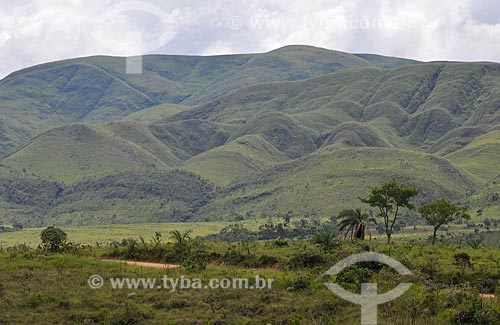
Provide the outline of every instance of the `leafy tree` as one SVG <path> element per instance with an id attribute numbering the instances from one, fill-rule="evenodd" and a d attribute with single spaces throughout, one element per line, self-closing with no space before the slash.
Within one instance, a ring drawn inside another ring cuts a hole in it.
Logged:
<path id="1" fill-rule="evenodd" d="M 250 235 L 250 231 L 247 229 L 241 224 L 230 224 L 222 229 L 220 232 L 220 236 L 219 236 L 221 240 L 231 242 L 244 241 L 248 240 Z"/>
<path id="2" fill-rule="evenodd" d="M 55 252 L 59 251 L 66 241 L 67 235 L 62 229 L 51 226 L 52 227 L 48 227 L 41 232 L 40 237 L 42 242 L 42 246 L 46 249 L 50 251 Z"/>
<path id="3" fill-rule="evenodd" d="M 415 209 L 414 204 L 410 203 L 410 199 L 417 195 L 418 191 L 414 186 L 403 183 L 400 183 L 393 178 L 391 181 L 385 183 L 380 187 L 375 187 L 371 188 L 371 192 L 367 198 L 358 198 L 364 203 L 366 203 L 373 207 L 379 208 L 379 216 L 383 218 L 387 239 L 387 243 L 390 244 L 393 230 L 401 208 L 406 208 L 410 210 Z"/>
<path id="4" fill-rule="evenodd" d="M 456 206 L 456 205 L 449 201 L 441 199 L 427 205 L 419 209 L 419 211 L 422 216 L 427 222 L 428 224 L 433 226 L 433 231 L 432 244 L 435 245 L 436 236 L 438 229 L 444 224 L 448 224 L 458 219 L 470 219 L 470 215 L 466 214 L 466 208 Z"/>
<path id="5" fill-rule="evenodd" d="M 344 237 L 347 237 L 348 234 L 351 233 L 351 238 L 354 238 L 364 240 L 365 236 L 366 226 L 371 223 L 376 224 L 376 220 L 368 214 L 361 211 L 361 209 L 357 209 L 353 210 L 344 210 L 339 214 L 338 219 L 338 225 L 340 231 L 346 230 Z"/>

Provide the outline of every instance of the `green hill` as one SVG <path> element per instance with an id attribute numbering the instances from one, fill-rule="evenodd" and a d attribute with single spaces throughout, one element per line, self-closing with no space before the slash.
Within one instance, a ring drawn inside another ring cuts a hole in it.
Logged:
<path id="1" fill-rule="evenodd" d="M 362 205 L 356 197 L 368 194 L 370 186 L 375 186 L 393 177 L 404 181 L 413 183 L 421 190 L 418 201 L 423 203 L 442 196 L 457 200 L 463 197 L 468 190 L 478 188 L 467 175 L 443 158 L 427 154 L 392 148 L 355 148 L 331 150 L 327 148 L 316 153 L 294 161 L 286 162 L 237 182 L 224 189 L 215 200 L 205 207 L 203 212 L 214 216 L 230 214 L 233 210 L 242 213 L 250 211 L 257 215 L 293 212 L 298 215 L 307 214 L 322 216 L 337 213 L 344 209 Z"/>
<path id="2" fill-rule="evenodd" d="M 125 117 L 122 121 L 127 121 L 144 124 L 151 124 L 162 120 L 169 116 L 186 110 L 192 107 L 187 106 L 172 104 L 162 104 L 157 106 L 156 106 L 133 113 Z"/>
<path id="3" fill-rule="evenodd" d="M 72 185 L 67 185 L 38 178 L 10 172 L 5 169 L 0 169 L 0 208 L 5 212 L 0 215 L 0 224 L 20 223 L 26 226 L 71 225 L 91 225 L 121 223 L 177 221 L 184 221 L 192 219 L 200 207 L 204 206 L 211 198 L 213 188 L 211 184 L 194 174 L 184 171 L 147 171 L 114 173 L 98 178 L 89 179 Z"/>
<path id="4" fill-rule="evenodd" d="M 137 221 L 139 215 L 142 222 L 184 221 L 192 219 L 199 208 L 206 204 L 210 200 L 213 189 L 211 184 L 194 174 L 178 170 L 165 172 L 159 171 L 133 172 L 111 174 L 100 178 L 87 180 L 64 188 L 54 206 L 50 211 L 50 220 L 58 224 L 86 225 L 91 224 L 132 223 Z"/>
<path id="5" fill-rule="evenodd" d="M 356 122 L 346 122 L 337 126 L 331 131 L 321 135 L 317 142 L 322 147 L 338 148 L 355 147 L 390 147 L 391 145 L 371 127 L 367 124 Z"/>
<path id="6" fill-rule="evenodd" d="M 491 180 L 481 188 L 476 191 L 469 196 L 468 204 L 470 205 L 472 212 L 476 217 L 482 221 L 487 218 L 493 219 L 497 219 L 500 214 L 500 175 Z"/>
<path id="7" fill-rule="evenodd" d="M 34 226 L 47 219 L 47 212 L 53 205 L 59 194 L 62 190 L 62 185 L 56 182 L 36 177 L 2 167 L 0 167 L 0 211 L 2 211 L 0 218 L 0 224 L 22 224 L 28 226 Z"/>
<path id="8" fill-rule="evenodd" d="M 112 172 L 155 169 L 166 169 L 170 166 L 144 147 L 122 137 L 118 137 L 105 127 L 76 124 L 72 124 L 51 130 L 38 136 L 2 160 L 2 164 L 13 169 L 21 170 L 33 175 L 68 183 L 72 183 L 87 177 L 104 175 Z"/>
<path id="9" fill-rule="evenodd" d="M 203 177 L 218 186 L 226 186 L 238 179 L 251 176 L 257 172 L 262 171 L 272 166 L 283 162 L 289 160 L 285 155 L 260 136 L 253 135 L 249 136 L 243 136 L 226 144 L 207 151 L 188 160 L 182 167 Z"/>
<path id="10" fill-rule="evenodd" d="M 424 151 L 456 128 L 498 124 L 498 97 L 490 94 L 500 94 L 500 84 L 497 79 L 500 74 L 500 64 L 486 63 L 417 64 L 395 69 L 382 69 L 364 68 L 348 69 L 303 81 L 263 84 L 244 88 L 211 102 L 166 118 L 167 122 L 191 119 L 200 119 L 237 125 L 252 123 L 256 125 L 267 123 L 266 114 L 285 114 L 300 127 L 304 128 L 313 137 L 332 131 L 334 127 L 346 122 L 362 122 L 370 124 L 374 127 L 380 125 L 380 121 L 372 123 L 383 118 L 384 130 L 378 134 L 396 135 L 396 139 L 387 138 L 382 140 L 399 147 L 405 147 Z M 242 129 L 253 129 L 245 125 Z M 387 126 L 394 130 L 387 130 Z"/>
<path id="11" fill-rule="evenodd" d="M 486 204 L 492 184 L 500 174 L 500 63 L 423 62 L 365 54 L 351 54 L 303 46 L 290 46 L 266 53 L 207 57 L 153 55 L 144 57 L 144 75 L 126 75 L 124 58 L 93 57 L 49 63 L 13 73 L 0 82 L 0 185 L 0 210 L 5 211 L 4 222 L 20 219 L 27 225 L 160 221 L 164 220 L 221 219 L 236 213 L 253 215 L 283 213 L 330 215 L 348 207 L 359 206 L 358 196 L 366 194 L 369 186 L 375 186 L 392 177 L 416 184 L 421 190 L 419 204 L 440 197 L 467 203 L 476 210 L 484 205 L 490 214 L 496 213 L 495 204 Z"/>
<path id="12" fill-rule="evenodd" d="M 464 170 L 469 172 L 472 174 L 484 184 L 500 174 L 500 130 L 496 130 L 480 136 L 470 143 L 461 149 L 446 156 L 446 157 Z"/>
<path id="13" fill-rule="evenodd" d="M 125 58 L 99 56 L 67 60 L 43 64 L 15 72 L 0 81 L 0 128 L 2 135 L 0 139 L 0 154 L 49 129 L 68 123 L 82 122 L 101 123 L 116 121 L 141 110 L 164 104 L 194 105 L 206 102 L 243 87 L 268 82 L 284 81 L 305 79 L 343 69 L 383 65 L 383 57 L 375 63 L 351 54 L 304 46 L 289 46 L 268 53 L 205 57 L 195 56 L 153 55 L 143 56 L 143 75 L 127 75 L 125 69 Z M 409 59 L 401 64 L 414 64 Z"/>

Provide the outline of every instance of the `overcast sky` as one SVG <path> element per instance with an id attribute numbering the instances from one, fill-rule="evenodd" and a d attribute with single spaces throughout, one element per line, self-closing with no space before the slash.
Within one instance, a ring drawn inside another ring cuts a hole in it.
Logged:
<path id="1" fill-rule="evenodd" d="M 68 58 L 100 54 L 115 55 L 134 55 L 146 53 L 211 55 L 268 51 L 288 44 L 304 44 L 355 53 L 374 53 L 425 60 L 500 61 L 500 8 L 498 0 L 312 0 L 305 1 L 277 0 L 250 0 L 246 1 L 222 0 L 152 0 L 148 1 L 88 0 L 28 0 L 22 1 L 0 0 L 0 79 L 13 71 L 40 63 Z"/>

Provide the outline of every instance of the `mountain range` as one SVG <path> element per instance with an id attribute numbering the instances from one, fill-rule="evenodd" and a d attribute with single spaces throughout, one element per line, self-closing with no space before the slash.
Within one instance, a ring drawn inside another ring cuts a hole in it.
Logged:
<path id="1" fill-rule="evenodd" d="M 420 190 L 418 205 L 443 197 L 470 206 L 474 215 L 494 217 L 499 215 L 500 149 L 500 63 L 426 62 L 368 54 L 352 54 L 305 46 L 288 46 L 267 53 L 204 57 L 156 55 L 144 56 L 143 75 L 126 75 L 125 58 L 93 57 L 48 63 L 15 72 L 0 81 L 0 224 L 21 223 L 26 226 L 99 224 L 168 221 L 213 220 L 267 216 L 288 213 L 298 216 L 331 216 L 343 209 L 362 206 L 357 198 L 391 177 L 415 184 Z"/>

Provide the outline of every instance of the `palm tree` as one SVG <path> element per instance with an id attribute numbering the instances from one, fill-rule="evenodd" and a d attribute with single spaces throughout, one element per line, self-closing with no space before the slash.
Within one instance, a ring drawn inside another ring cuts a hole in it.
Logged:
<path id="1" fill-rule="evenodd" d="M 183 233 L 177 230 L 172 230 L 174 231 L 170 231 L 170 239 L 174 240 L 175 244 L 178 246 L 182 246 L 187 243 L 187 242 L 190 238 L 189 234 L 193 231 L 191 230 L 186 231 Z"/>
<path id="2" fill-rule="evenodd" d="M 361 211 L 361 209 L 357 209 L 353 210 L 350 210 L 345 210 L 340 213 L 338 217 L 339 222 L 338 223 L 340 231 L 346 230 L 344 236 L 347 237 L 350 232 L 351 238 L 354 238 L 364 240 L 365 236 L 366 226 L 371 223 L 376 224 L 376 219 L 368 214 Z"/>
<path id="3" fill-rule="evenodd" d="M 314 243 L 319 245 L 326 251 L 330 250 L 335 244 L 335 239 L 337 235 L 337 233 L 331 228 L 327 228 L 318 232 L 314 235 L 313 240 Z"/>
<path id="4" fill-rule="evenodd" d="M 190 247 L 191 246 L 189 240 L 191 239 L 190 236 L 191 230 L 185 231 L 186 232 L 181 232 L 177 230 L 172 230 L 174 231 L 170 231 L 170 239 L 174 240 L 173 246 L 175 255 L 177 262 L 183 263 L 187 256 L 189 255 Z"/>

